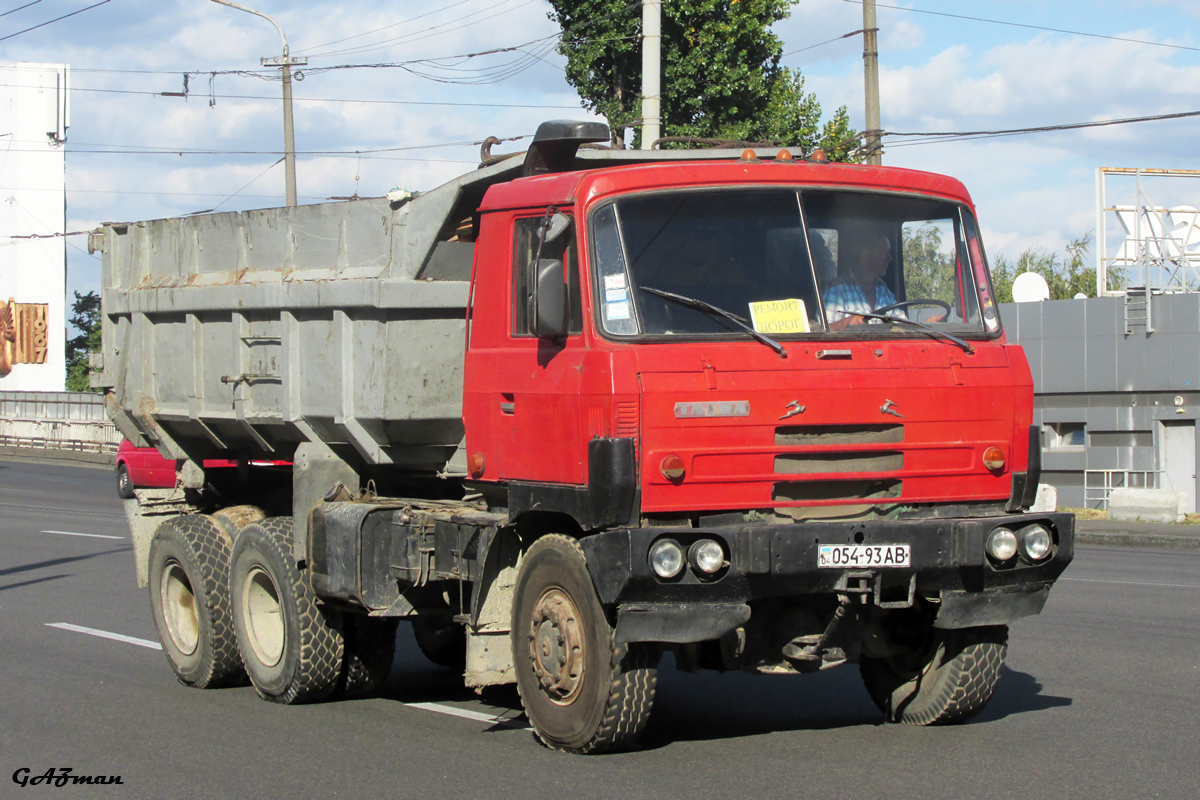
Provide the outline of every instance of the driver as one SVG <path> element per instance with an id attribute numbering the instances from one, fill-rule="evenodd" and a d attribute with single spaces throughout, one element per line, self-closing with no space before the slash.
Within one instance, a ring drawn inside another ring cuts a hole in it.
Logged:
<path id="1" fill-rule="evenodd" d="M 898 301 L 882 279 L 891 260 L 891 247 L 888 238 L 880 231 L 867 231 L 852 245 L 846 248 L 847 266 L 836 279 L 828 285 L 822 298 L 831 331 L 841 331 L 852 325 L 857 325 L 872 321 L 859 314 L 893 306 Z M 904 312 L 898 308 L 887 312 L 889 316 L 904 317 Z"/>

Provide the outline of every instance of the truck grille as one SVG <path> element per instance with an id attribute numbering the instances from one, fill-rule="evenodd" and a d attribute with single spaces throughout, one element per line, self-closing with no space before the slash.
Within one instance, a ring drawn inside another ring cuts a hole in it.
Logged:
<path id="1" fill-rule="evenodd" d="M 776 483 L 773 488 L 773 500 L 777 502 L 807 501 L 812 502 L 823 502 L 839 500 L 880 500 L 901 497 L 902 480 L 814 480 L 813 481 Z"/>
<path id="2" fill-rule="evenodd" d="M 871 452 L 806 453 L 802 452 L 776 456 L 774 462 L 774 473 L 779 474 L 806 474 L 868 472 L 891 472 L 901 470 L 904 465 L 904 453 L 895 451 L 877 451 Z"/>
<path id="3" fill-rule="evenodd" d="M 863 424 L 853 425 L 780 426 L 775 429 L 775 443 L 783 445 L 848 445 L 901 443 L 904 439 L 904 426 L 900 424 Z"/>

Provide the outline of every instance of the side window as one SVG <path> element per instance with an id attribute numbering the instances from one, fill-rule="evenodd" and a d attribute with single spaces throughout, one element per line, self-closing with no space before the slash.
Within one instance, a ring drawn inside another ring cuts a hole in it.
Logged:
<path id="1" fill-rule="evenodd" d="M 536 284 L 536 262 L 541 229 L 547 218 L 543 216 L 516 219 L 514 230 L 513 281 L 513 334 L 518 336 L 533 335 L 533 290 Z M 540 256 L 541 260 L 556 259 L 563 261 L 567 280 L 569 309 L 568 332 L 573 335 L 582 332 L 582 307 L 574 233 L 568 233 L 555 242 L 543 244 Z"/>

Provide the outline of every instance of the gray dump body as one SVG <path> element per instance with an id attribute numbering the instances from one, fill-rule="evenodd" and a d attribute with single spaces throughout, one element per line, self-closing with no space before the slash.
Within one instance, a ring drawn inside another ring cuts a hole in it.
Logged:
<path id="1" fill-rule="evenodd" d="M 529 162 L 513 158 L 470 173 L 401 205 L 381 198 L 130 223 L 109 223 L 91 237 L 91 248 L 103 251 L 103 369 L 92 385 L 111 388 L 107 410 L 121 432 L 135 443 L 153 443 L 165 457 L 200 459 L 231 453 L 251 458 L 288 460 L 298 443 L 325 443 L 347 461 L 465 474 L 461 414 L 465 316 L 474 243 L 453 241 L 456 229 L 476 211 L 488 187 L 529 172 Z M 741 150 L 612 151 L 583 149 L 573 156 L 576 169 L 656 162 L 738 158 Z M 755 151 L 763 158 L 776 153 L 768 148 Z"/>
<path id="2" fill-rule="evenodd" d="M 92 383 L 111 388 L 107 410 L 122 433 L 136 443 L 153 443 L 166 457 L 198 460 L 224 453 L 287 460 L 299 442 L 320 441 L 366 463 L 441 470 L 464 437 L 461 416 L 464 325 L 473 243 L 451 241 L 460 222 L 470 219 L 488 185 L 514 177 L 522 163 L 516 159 L 482 169 L 400 205 L 383 198 L 109 225 L 92 236 L 92 248 L 103 251 L 103 371 Z"/>

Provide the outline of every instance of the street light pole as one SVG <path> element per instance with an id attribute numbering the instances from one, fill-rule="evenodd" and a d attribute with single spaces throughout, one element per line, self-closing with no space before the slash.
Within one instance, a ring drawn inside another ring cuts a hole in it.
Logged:
<path id="1" fill-rule="evenodd" d="M 261 58 L 261 66 L 277 66 L 282 68 L 284 130 L 286 185 L 286 204 L 290 207 L 297 206 L 297 201 L 291 82 L 291 66 L 307 66 L 307 57 L 290 57 L 286 38 L 282 29 L 271 17 L 259 11 L 242 6 L 227 0 L 211 0 L 213 2 L 262 17 L 271 23 L 277 29 L 282 41 L 282 56 Z"/>

